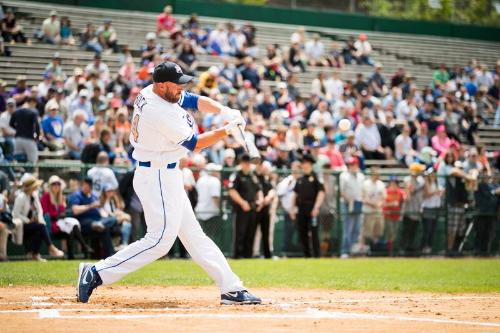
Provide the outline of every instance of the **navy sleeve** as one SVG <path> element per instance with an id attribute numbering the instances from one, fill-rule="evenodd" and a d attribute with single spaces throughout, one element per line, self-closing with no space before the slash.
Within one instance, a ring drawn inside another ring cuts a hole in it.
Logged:
<path id="1" fill-rule="evenodd" d="M 183 146 L 187 149 L 191 151 L 194 151 L 195 148 L 197 143 L 198 139 L 197 135 L 194 133 L 191 137 L 183 141 L 181 144 Z"/>
<path id="2" fill-rule="evenodd" d="M 186 91 L 183 91 L 179 100 L 178 103 L 182 108 L 186 109 L 190 109 L 198 111 L 198 103 L 199 95 L 194 94 Z"/>

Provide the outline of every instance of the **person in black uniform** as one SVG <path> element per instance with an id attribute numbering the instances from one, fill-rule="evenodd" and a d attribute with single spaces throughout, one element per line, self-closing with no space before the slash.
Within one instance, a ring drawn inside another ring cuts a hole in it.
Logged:
<path id="1" fill-rule="evenodd" d="M 297 181 L 294 190 L 294 196 L 292 200 L 291 218 L 297 222 L 301 241 L 305 257 L 311 257 L 311 253 L 309 237 L 309 232 L 311 232 L 313 254 L 316 258 L 320 256 L 320 249 L 317 217 L 318 217 L 320 208 L 325 196 L 324 186 L 313 171 L 314 158 L 310 154 L 306 154 L 301 158 L 303 174 Z"/>
<path id="2" fill-rule="evenodd" d="M 233 220 L 234 235 L 233 258 L 251 258 L 254 238 L 256 218 L 256 208 L 262 205 L 263 195 L 259 181 L 251 169 L 250 158 L 249 154 L 242 154 L 240 161 L 240 170 L 230 177 L 229 188 L 229 194 L 233 202 L 234 211 Z"/>
<path id="3" fill-rule="evenodd" d="M 263 198 L 262 204 L 256 208 L 256 219 L 254 235 L 256 230 L 260 224 L 260 231 L 261 229 L 264 257 L 268 259 L 272 257 L 270 246 L 270 240 L 269 236 L 270 232 L 270 207 L 273 201 L 276 196 L 276 192 L 273 187 L 269 174 L 268 168 L 271 168 L 270 163 L 266 161 L 260 160 L 260 163 L 256 167 L 255 172 L 260 184 L 262 190 Z"/>

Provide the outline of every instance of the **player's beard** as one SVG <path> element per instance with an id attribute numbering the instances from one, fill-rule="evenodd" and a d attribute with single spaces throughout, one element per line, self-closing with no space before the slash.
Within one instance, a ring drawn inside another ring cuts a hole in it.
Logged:
<path id="1" fill-rule="evenodd" d="M 181 95 L 180 93 L 176 95 L 175 95 L 168 91 L 166 91 L 164 95 L 164 99 L 171 103 L 177 103 L 179 100 Z"/>

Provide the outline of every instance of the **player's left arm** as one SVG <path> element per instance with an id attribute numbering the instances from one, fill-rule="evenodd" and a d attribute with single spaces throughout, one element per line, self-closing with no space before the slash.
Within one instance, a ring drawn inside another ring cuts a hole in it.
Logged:
<path id="1" fill-rule="evenodd" d="M 186 109 L 190 109 L 207 113 L 216 113 L 216 114 L 220 113 L 224 106 L 212 99 L 208 97 L 204 96 L 200 96 L 196 94 L 185 91 L 183 91 L 178 103 L 182 108 Z"/>
<path id="2" fill-rule="evenodd" d="M 210 98 L 205 96 L 200 96 L 183 90 L 181 97 L 178 102 L 181 107 L 185 109 L 190 109 L 207 113 L 221 114 L 226 120 L 231 120 L 236 118 L 241 115 L 240 110 L 231 109 Z"/>

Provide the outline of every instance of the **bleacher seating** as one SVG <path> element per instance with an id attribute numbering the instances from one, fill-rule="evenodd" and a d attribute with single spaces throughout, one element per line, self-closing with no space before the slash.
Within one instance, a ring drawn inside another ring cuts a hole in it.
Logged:
<path id="1" fill-rule="evenodd" d="M 415 77 L 417 86 L 421 89 L 430 82 L 434 68 L 442 62 L 450 66 L 467 64 L 472 58 L 493 68 L 500 52 L 500 44 L 491 42 L 390 33 L 366 32 L 374 48 L 373 59 L 383 63 L 386 77 L 390 77 L 399 67 L 403 67 Z M 120 45 L 127 44 L 134 54 L 138 52 L 147 33 L 155 30 L 155 19 L 158 13 L 150 13 L 130 11 L 108 10 L 37 3 L 24 1 L 3 1 L 4 5 L 16 8 L 19 23 L 23 26 L 27 36 L 32 37 L 35 30 L 39 28 L 51 9 L 57 8 L 59 15 L 70 17 L 74 31 L 78 32 L 89 22 L 99 27 L 104 18 L 110 18 L 117 32 Z M 31 45 L 18 44 L 11 45 L 12 57 L 0 57 L 0 69 L 2 79 L 6 80 L 9 86 L 13 86 L 18 75 L 27 74 L 28 84 L 36 84 L 41 81 L 43 70 L 55 51 L 59 52 L 65 73 L 71 76 L 74 66 L 83 67 L 91 61 L 93 54 L 76 46 L 54 46 L 35 42 Z M 289 46 L 290 36 L 298 26 L 257 22 L 253 22 L 257 29 L 257 41 L 262 54 L 267 44 L 276 43 L 282 46 Z M 315 32 L 320 32 L 325 46 L 330 47 L 332 40 L 344 41 L 350 36 L 356 36 L 360 31 L 312 27 L 306 27 L 306 32 L 309 36 Z M 500 146 L 500 129 L 490 126 L 483 126 L 480 130 L 479 142 L 485 145 L 488 150 L 498 150 Z M 298 87 L 302 94 L 308 96 L 310 89 L 310 83 L 320 70 L 330 74 L 333 69 L 309 67 L 306 73 L 300 73 Z M 373 67 L 352 65 L 339 69 L 342 79 L 353 79 L 357 73 L 363 73 L 366 77 L 372 73 Z M 218 58 L 208 55 L 199 55 L 200 70 L 221 62 Z M 103 55 L 103 61 L 107 63 L 112 73 L 116 73 L 119 67 L 117 55 Z M 210 17 L 200 17 L 201 24 L 212 27 L 219 23 L 229 20 Z M 178 22 L 184 21 L 188 16 L 176 15 Z M 170 40 L 160 39 L 162 45 L 169 46 Z M 273 87 L 277 82 L 264 81 L 265 85 Z M 244 21 L 232 20 L 237 25 Z M 135 58 L 137 65 L 140 58 Z"/>

